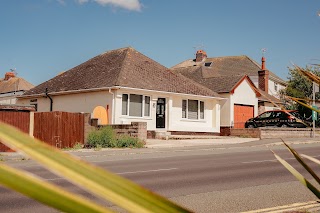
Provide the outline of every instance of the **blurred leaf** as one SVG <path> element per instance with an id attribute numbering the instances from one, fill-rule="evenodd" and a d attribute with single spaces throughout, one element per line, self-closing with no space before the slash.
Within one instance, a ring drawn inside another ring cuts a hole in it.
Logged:
<path id="1" fill-rule="evenodd" d="M 283 141 L 283 142 L 285 145 L 294 156 L 301 165 L 307 170 L 318 183 L 319 184 L 320 184 L 320 180 L 319 178 L 311 168 L 305 163 L 297 152 L 287 144 Z"/>
<path id="2" fill-rule="evenodd" d="M 274 153 L 275 156 L 281 164 L 297 178 L 301 183 L 312 191 L 314 195 L 316 195 L 319 200 L 320 198 L 320 191 L 315 187 L 306 179 L 295 169 L 293 167 L 280 157 Z"/>
<path id="3" fill-rule="evenodd" d="M 31 138 L 26 134 L 22 133 L 17 129 L 6 124 L 0 123 L 0 141 L 14 150 L 19 150 L 59 175 L 64 177 L 75 184 L 106 200 L 108 200 L 125 209 L 131 212 L 190 212 L 186 209 L 179 206 L 165 198 L 156 194 L 126 179 L 100 168 L 75 158 L 68 154 L 54 148 L 36 139 Z"/>
<path id="4" fill-rule="evenodd" d="M 50 183 L 44 181 L 36 177 L 29 174 L 10 167 L 0 162 L 0 183 L 7 187 L 19 192 L 36 200 L 47 205 L 55 208 L 64 212 L 77 212 L 90 213 L 107 212 L 111 212 L 111 211 L 101 206 L 99 206 L 88 200 L 84 198 L 66 191 L 61 188 Z"/>
<path id="5" fill-rule="evenodd" d="M 307 155 L 301 154 L 301 156 L 309 160 L 314 162 L 315 163 L 320 165 L 320 161 L 317 159 Z"/>

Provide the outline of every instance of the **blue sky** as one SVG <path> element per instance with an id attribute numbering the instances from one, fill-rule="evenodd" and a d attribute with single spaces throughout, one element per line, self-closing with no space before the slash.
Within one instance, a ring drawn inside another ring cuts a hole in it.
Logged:
<path id="1" fill-rule="evenodd" d="M 0 5 L 0 24 L 1 28 L 0 39 L 0 76 L 12 68 L 16 68 L 18 75 L 36 85 L 41 83 L 105 51 L 130 46 L 157 61 L 165 66 L 170 67 L 186 59 L 194 58 L 195 51 L 194 47 L 203 46 L 209 57 L 240 55 L 247 55 L 260 63 L 262 48 L 266 48 L 267 68 L 286 80 L 288 73 L 287 67 L 294 63 L 305 68 L 306 64 L 320 63 L 320 18 L 317 14 L 320 9 L 320 0 L 270 0 L 266 1 L 256 0 L 197 0 L 96 0 L 1 0 Z"/>

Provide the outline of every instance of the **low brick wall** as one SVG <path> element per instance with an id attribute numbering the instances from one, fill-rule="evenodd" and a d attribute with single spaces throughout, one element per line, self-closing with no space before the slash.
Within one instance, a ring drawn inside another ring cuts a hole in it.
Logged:
<path id="1" fill-rule="evenodd" d="M 230 135 L 232 136 L 245 137 L 250 137 L 263 139 L 282 138 L 305 138 L 312 137 L 312 129 L 310 128 L 255 128 L 251 129 L 230 129 Z M 315 137 L 320 137 L 320 129 L 316 129 L 315 133 Z"/>
<path id="2" fill-rule="evenodd" d="M 251 129 L 247 129 L 243 128 L 245 129 L 230 129 L 230 135 L 232 136 L 245 137 L 260 138 L 260 133 L 261 133 L 260 129 L 256 128 Z"/>
<path id="3" fill-rule="evenodd" d="M 133 122 L 130 124 L 120 124 L 108 125 L 110 126 L 115 130 L 116 134 L 125 134 L 129 135 L 133 137 L 136 137 L 140 139 L 145 141 L 147 138 L 147 123 L 145 122 Z"/>
<path id="4" fill-rule="evenodd" d="M 261 128 L 260 131 L 260 137 L 261 139 L 274 138 L 297 138 L 312 137 L 312 129 L 310 128 Z M 315 137 L 320 137 L 320 129 L 316 129 L 315 133 Z"/>

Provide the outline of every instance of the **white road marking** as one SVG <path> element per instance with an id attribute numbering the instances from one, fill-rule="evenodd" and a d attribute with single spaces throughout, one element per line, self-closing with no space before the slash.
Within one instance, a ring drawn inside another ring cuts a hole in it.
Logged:
<path id="1" fill-rule="evenodd" d="M 244 212 L 241 213 L 280 213 L 290 211 L 295 211 L 303 209 L 308 209 L 316 207 L 320 207 L 320 202 L 318 201 L 309 201 L 311 202 L 297 203 L 296 203 L 288 205 L 274 207 L 262 209 L 250 211 Z"/>
<path id="2" fill-rule="evenodd" d="M 172 170 L 176 170 L 179 168 L 170 168 L 166 169 L 163 169 L 149 170 L 136 171 L 128 172 L 115 173 L 120 175 L 123 174 L 129 174 L 142 173 L 155 172 L 168 171 Z"/>
<path id="3" fill-rule="evenodd" d="M 277 162 L 277 159 L 271 159 L 273 160 L 268 160 L 254 161 L 240 162 L 245 164 L 256 163 L 271 162 Z M 284 160 L 291 160 L 296 158 L 293 157 L 291 158 L 284 158 Z M 317 156 L 309 156 L 315 158 L 317 157 L 320 157 L 320 155 L 315 155 Z"/>
<path id="4" fill-rule="evenodd" d="M 150 170 L 134 171 L 130 172 L 126 172 L 114 173 L 120 175 L 125 174 L 129 174 L 142 173 L 155 172 L 168 171 L 172 170 L 176 170 L 179 168 L 169 168 L 165 169 L 162 169 Z M 58 177 L 57 178 L 53 178 L 43 179 L 45 180 L 52 181 L 64 179 L 65 178 Z"/>

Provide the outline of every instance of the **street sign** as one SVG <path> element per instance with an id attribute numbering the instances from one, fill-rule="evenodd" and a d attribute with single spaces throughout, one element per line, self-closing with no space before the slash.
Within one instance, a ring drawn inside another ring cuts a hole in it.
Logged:
<path id="1" fill-rule="evenodd" d="M 312 113 L 312 120 L 316 121 L 317 119 L 317 112 L 313 110 Z M 314 109 L 318 109 L 318 107 L 314 105 L 312 106 Z"/>

